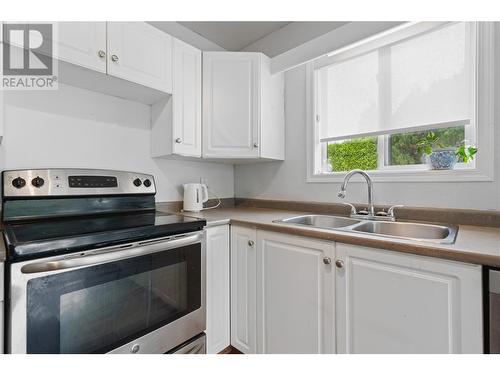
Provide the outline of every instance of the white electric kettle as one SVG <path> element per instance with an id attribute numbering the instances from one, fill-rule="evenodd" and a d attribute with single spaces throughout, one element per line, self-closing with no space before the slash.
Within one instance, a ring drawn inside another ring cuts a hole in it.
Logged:
<path id="1" fill-rule="evenodd" d="M 194 183 L 183 184 L 184 189 L 184 193 L 183 210 L 188 211 L 198 212 L 203 210 L 203 203 L 208 201 L 208 190 L 206 184 Z"/>

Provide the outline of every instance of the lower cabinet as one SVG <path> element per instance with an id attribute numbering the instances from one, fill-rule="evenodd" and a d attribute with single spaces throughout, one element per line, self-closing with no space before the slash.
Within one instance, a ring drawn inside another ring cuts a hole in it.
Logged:
<path id="1" fill-rule="evenodd" d="M 482 272 L 479 266 L 438 259 L 336 243 L 336 259 L 340 267 L 336 269 L 336 317 L 337 351 L 342 353 L 483 353 L 482 300 Z"/>
<path id="2" fill-rule="evenodd" d="M 4 301 L 4 287 L 3 283 L 4 277 L 4 263 L 0 261 L 0 354 L 4 354 L 4 345 L 3 347 L 4 341 L 4 306 L 5 308 Z M 2 234 L 1 231 L 0 234 Z M 0 26 L 1 28 L 1 23 Z"/>
<path id="3" fill-rule="evenodd" d="M 236 226 L 231 226 L 231 345 L 244 353 L 483 353 L 482 271 L 480 266 L 415 255 L 318 240 Z"/>
<path id="4" fill-rule="evenodd" d="M 251 228 L 235 226 L 231 226 L 231 291 L 231 346 L 246 354 L 253 354 L 257 353 L 256 342 L 256 332 L 257 332 L 256 319 L 256 230 Z"/>
<path id="5" fill-rule="evenodd" d="M 3 328 L 4 322 L 4 315 L 3 317 L 4 309 L 4 302 L 2 301 L 0 301 L 0 354 L 4 354 L 4 346 L 3 348 L 4 340 L 4 326 Z"/>
<path id="6" fill-rule="evenodd" d="M 334 308 L 334 272 L 333 268 L 334 243 L 314 240 L 271 232 L 257 231 L 257 304 L 257 352 L 276 354 L 282 353 L 299 354 L 335 353 Z"/>
<path id="7" fill-rule="evenodd" d="M 217 354 L 230 345 L 230 284 L 229 225 L 222 226 L 210 227 L 206 229 L 206 252 L 207 274 L 206 280 L 207 299 L 206 303 L 207 307 L 206 340 L 207 354 Z"/>

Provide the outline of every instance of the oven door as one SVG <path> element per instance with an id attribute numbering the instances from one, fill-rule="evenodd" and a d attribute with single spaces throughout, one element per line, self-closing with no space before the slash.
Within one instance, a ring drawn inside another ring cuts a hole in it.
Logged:
<path id="1" fill-rule="evenodd" d="M 203 331 L 205 327 L 205 244 L 203 231 L 126 245 L 86 251 L 81 253 L 11 264 L 9 345 L 11 353 L 164 353 Z"/>

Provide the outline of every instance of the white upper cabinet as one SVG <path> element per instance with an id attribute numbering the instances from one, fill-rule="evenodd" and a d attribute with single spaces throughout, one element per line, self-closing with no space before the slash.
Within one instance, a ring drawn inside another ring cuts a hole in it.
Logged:
<path id="1" fill-rule="evenodd" d="M 200 158 L 202 153 L 201 135 L 202 131 L 201 116 L 201 89 L 202 80 L 201 62 L 202 56 L 200 50 L 181 41 L 173 38 L 173 91 L 172 96 L 159 101 L 152 106 L 152 157 L 159 157 L 182 156 Z"/>
<path id="2" fill-rule="evenodd" d="M 60 60 L 64 61 L 90 69 L 104 73 L 106 73 L 106 55 L 107 51 L 106 44 L 106 22 L 58 22 L 55 30 L 54 37 L 57 44 L 57 53 L 56 57 Z"/>
<path id="3" fill-rule="evenodd" d="M 215 52 L 206 52 L 204 56 L 204 156 L 209 157 L 258 157 L 259 129 L 259 105 L 260 55 L 255 53 Z"/>
<path id="4" fill-rule="evenodd" d="M 43 44 L 37 51 L 48 55 L 56 59 L 95 71 L 106 73 L 106 22 L 54 22 L 52 31 L 53 48 L 48 48 L 52 43 Z M 16 42 L 12 44 L 19 46 Z"/>
<path id="5" fill-rule="evenodd" d="M 172 93 L 172 37 L 156 28 L 144 22 L 107 22 L 107 73 L 113 76 L 127 80 L 168 93 Z"/>
<path id="6" fill-rule="evenodd" d="M 0 144 L 2 143 L 4 130 L 4 114 L 5 110 L 4 103 L 4 90 L 0 88 Z M 0 71 L 4 72 L 3 71 L 3 22 L 0 22 Z M 1 341 L 1 337 L 0 335 L 0 339 Z"/>
<path id="7" fill-rule="evenodd" d="M 173 97 L 173 137 L 174 141 L 173 146 L 173 152 L 177 154 L 197 157 L 201 157 L 201 152 L 202 148 L 201 141 L 201 86 L 202 82 L 201 75 L 201 66 L 202 58 L 200 50 L 174 38 Z"/>
<path id="8" fill-rule="evenodd" d="M 339 353 L 483 353 L 482 300 L 482 282 L 480 266 L 368 248 L 336 243 L 336 259 L 341 267 L 336 268 L 336 287 L 337 349 Z"/>
<path id="9" fill-rule="evenodd" d="M 0 144 L 2 143 L 4 131 L 4 119 L 5 113 L 4 115 L 5 110 L 4 101 L 4 90 L 0 90 Z M 0 49 L 2 48 L 2 44 L 0 42 Z M 2 69 L 2 66 L 0 62 L 0 69 Z M 0 58 L 1 60 L 2 56 L 0 53 Z"/>
<path id="10" fill-rule="evenodd" d="M 270 75 L 270 59 L 260 53 L 246 52 L 203 52 L 203 157 L 208 158 L 219 158 L 246 159 L 251 158 L 284 159 L 284 83 L 282 74 Z"/>
<path id="11" fill-rule="evenodd" d="M 52 51 L 52 56 L 58 60 L 56 73 L 59 82 L 131 100 L 135 100 L 150 105 L 168 97 L 172 92 L 172 37 L 144 22 L 56 22 L 53 29 L 54 50 L 40 49 L 41 53 L 48 54 Z"/>
<path id="12" fill-rule="evenodd" d="M 334 308 L 334 266 L 332 262 L 334 255 L 334 243 L 321 241 L 264 231 L 257 231 L 257 352 L 269 354 L 306 354 L 335 353 Z"/>

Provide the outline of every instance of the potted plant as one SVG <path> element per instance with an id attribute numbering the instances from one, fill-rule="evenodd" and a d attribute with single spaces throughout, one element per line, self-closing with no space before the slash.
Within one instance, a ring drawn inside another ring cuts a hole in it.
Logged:
<path id="1" fill-rule="evenodd" d="M 425 138 L 420 139 L 417 143 L 417 148 L 418 152 L 423 152 L 427 157 L 427 161 L 431 169 L 438 170 L 448 170 L 452 169 L 458 160 L 466 163 L 474 159 L 474 157 L 477 152 L 477 148 L 472 146 L 467 146 L 464 140 L 458 147 L 450 147 L 446 148 L 441 142 L 434 132 L 431 131 L 427 133 Z"/>

